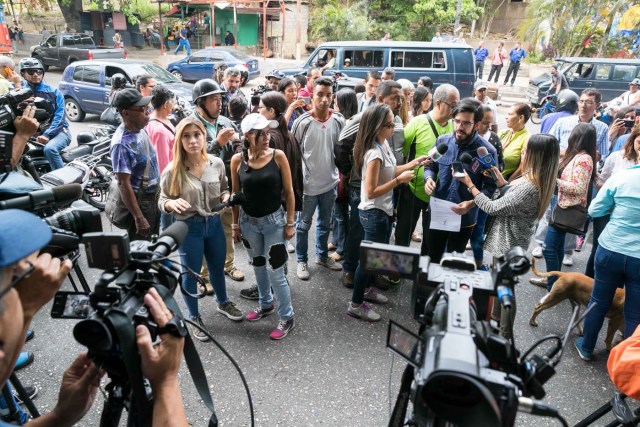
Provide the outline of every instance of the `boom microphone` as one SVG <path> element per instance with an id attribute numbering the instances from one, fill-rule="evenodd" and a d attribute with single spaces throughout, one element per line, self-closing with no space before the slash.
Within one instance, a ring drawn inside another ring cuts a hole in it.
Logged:
<path id="1" fill-rule="evenodd" d="M 81 197 L 82 191 L 81 185 L 76 183 L 54 187 L 49 190 L 42 190 L 34 191 L 27 195 L 0 202 L 0 210 L 9 209 L 18 209 L 30 211 L 37 210 L 51 204 L 62 206 L 67 205 Z"/>
<path id="2" fill-rule="evenodd" d="M 482 146 L 477 149 L 478 160 L 488 169 L 491 176 L 497 182 L 497 175 L 492 168 L 496 164 L 494 159 L 492 155 L 488 151 L 486 147 Z"/>
<path id="3" fill-rule="evenodd" d="M 445 143 L 441 143 L 436 146 L 433 147 L 427 154 L 428 158 L 434 161 L 438 161 L 447 151 L 448 147 Z"/>
<path id="4" fill-rule="evenodd" d="M 177 221 L 165 229 L 161 234 L 156 242 L 148 248 L 153 250 L 153 254 L 152 259 L 156 259 L 165 258 L 174 251 L 181 245 L 188 233 L 188 226 L 183 222 Z"/>

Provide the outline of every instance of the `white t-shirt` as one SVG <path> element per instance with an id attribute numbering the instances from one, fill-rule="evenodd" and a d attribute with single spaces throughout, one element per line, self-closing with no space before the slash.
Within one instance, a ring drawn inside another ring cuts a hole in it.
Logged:
<path id="1" fill-rule="evenodd" d="M 635 166 L 635 162 L 624 158 L 624 150 L 620 150 L 612 153 L 608 156 L 605 162 L 601 173 L 599 178 L 602 183 L 606 182 L 611 176 L 618 172 Z"/>
<path id="2" fill-rule="evenodd" d="M 373 199 L 368 198 L 366 192 L 366 183 L 365 185 L 367 167 L 369 163 L 377 159 L 381 160 L 377 186 L 379 186 L 393 180 L 395 176 L 396 160 L 386 139 L 382 144 L 376 142 L 373 148 L 369 150 L 365 153 L 362 170 L 361 201 L 358 208 L 362 210 L 378 209 L 382 210 L 389 216 L 393 216 L 393 191 L 389 191 L 383 195 Z"/>

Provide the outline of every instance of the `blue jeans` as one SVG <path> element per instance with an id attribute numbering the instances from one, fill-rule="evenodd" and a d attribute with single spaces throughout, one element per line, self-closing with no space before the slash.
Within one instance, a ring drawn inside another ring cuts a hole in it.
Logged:
<path id="1" fill-rule="evenodd" d="M 278 211 L 260 218 L 252 217 L 241 211 L 240 222 L 243 238 L 243 242 L 250 258 L 250 263 L 253 267 L 259 292 L 259 303 L 261 308 L 266 309 L 270 307 L 273 302 L 272 287 L 277 301 L 277 309 L 280 320 L 290 320 L 294 315 L 291 300 L 290 289 L 285 270 L 288 257 L 284 236 L 284 231 L 286 220 L 282 207 Z"/>
<path id="2" fill-rule="evenodd" d="M 624 339 L 630 337 L 640 323 L 640 259 L 609 250 L 599 245 L 595 255 L 595 281 L 589 305 L 597 303 L 593 310 L 586 315 L 584 322 L 583 348 L 592 352 L 597 341 L 598 335 L 615 294 L 616 288 L 624 284 L 625 292 L 624 316 L 625 320 Z"/>
<path id="3" fill-rule="evenodd" d="M 566 232 L 560 230 L 549 224 L 544 243 L 543 253 L 546 263 L 547 272 L 554 271 L 561 271 L 562 267 L 562 263 L 565 251 L 565 240 Z M 553 285 L 558 278 L 557 276 L 547 278 L 547 290 L 550 291 Z M 553 211 L 557 203 L 557 196 L 553 195 L 551 200 L 550 209 Z"/>
<path id="4" fill-rule="evenodd" d="M 360 221 L 364 230 L 364 239 L 377 243 L 383 243 L 388 244 L 391 232 L 391 224 L 390 217 L 383 211 L 375 208 L 367 210 L 359 210 L 359 215 Z M 358 263 L 355 274 L 352 301 L 355 304 L 360 304 L 363 302 L 365 289 L 370 287 L 371 276 L 363 271 Z"/>
<path id="5" fill-rule="evenodd" d="M 360 204 L 360 187 L 349 186 L 349 205 L 350 209 L 349 218 L 348 232 L 346 237 L 344 251 L 344 259 L 342 263 L 343 268 L 343 272 L 350 273 L 355 273 L 358 263 L 360 255 L 359 248 L 364 235 L 364 231 L 360 222 L 358 205 Z"/>
<path id="6" fill-rule="evenodd" d="M 189 41 L 185 39 L 180 38 L 180 39 L 174 53 L 176 56 L 178 52 L 182 50 L 183 47 L 186 48 L 187 54 L 189 57 L 191 54 L 191 49 Z"/>
<path id="7" fill-rule="evenodd" d="M 311 227 L 314 213 L 317 207 L 318 213 L 316 228 L 316 257 L 322 260 L 328 259 L 328 240 L 330 231 L 331 215 L 337 192 L 337 187 L 334 188 L 324 193 L 315 196 L 303 195 L 303 207 L 296 226 L 296 248 L 297 262 L 308 262 L 308 233 Z"/>
<path id="8" fill-rule="evenodd" d="M 332 216 L 333 224 L 333 236 L 332 242 L 336 247 L 336 252 L 340 255 L 344 255 L 346 237 L 347 237 L 349 230 L 349 203 L 343 203 L 335 202 Z"/>
<path id="9" fill-rule="evenodd" d="M 204 217 L 197 215 L 181 221 L 187 224 L 189 231 L 179 250 L 182 263 L 198 274 L 202 266 L 203 256 L 206 261 L 210 277 L 210 281 L 215 292 L 216 299 L 219 304 L 228 301 L 224 272 L 224 264 L 226 253 L 226 241 L 221 220 L 219 215 Z M 198 299 L 183 294 L 190 318 L 199 317 Z M 193 294 L 197 293 L 196 280 L 191 274 L 183 274 L 183 286 L 186 291 Z"/>
<path id="10" fill-rule="evenodd" d="M 162 231 L 175 222 L 175 218 L 174 217 L 171 213 L 167 213 L 161 212 L 160 221 L 160 231 Z"/>
<path id="11" fill-rule="evenodd" d="M 476 224 L 473 229 L 470 239 L 470 243 L 472 248 L 474 259 L 477 262 L 482 263 L 484 259 L 483 244 L 484 246 L 484 233 L 486 222 L 489 215 L 485 212 L 479 209 Z"/>
<path id="12" fill-rule="evenodd" d="M 46 158 L 50 164 L 52 170 L 60 169 L 65 166 L 61 156 L 61 151 L 68 147 L 71 141 L 71 139 L 68 130 L 65 129 L 57 135 L 49 140 L 46 144 L 43 151 Z"/>

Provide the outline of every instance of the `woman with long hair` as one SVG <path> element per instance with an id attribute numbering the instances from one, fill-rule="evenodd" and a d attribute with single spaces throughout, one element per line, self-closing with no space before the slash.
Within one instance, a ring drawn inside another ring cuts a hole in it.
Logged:
<path id="1" fill-rule="evenodd" d="M 224 264 L 226 253 L 226 242 L 220 215 L 213 209 L 220 203 L 226 202 L 229 198 L 229 190 L 223 161 L 217 157 L 206 153 L 206 131 L 201 121 L 195 115 L 184 119 L 178 124 L 173 151 L 173 160 L 164 170 L 161 181 L 161 195 L 158 203 L 162 212 L 173 214 L 175 220 L 184 222 L 188 227 L 189 231 L 179 250 L 182 264 L 192 271 L 200 271 L 204 257 L 208 267 L 210 282 L 214 288 L 218 312 L 235 321 L 242 321 L 243 315 L 227 297 L 224 270 Z M 189 317 L 205 329 L 199 310 L 198 300 L 191 296 L 183 294 Z M 183 289 L 192 294 L 196 294 L 196 280 L 194 274 L 183 274 Z M 194 337 L 202 341 L 207 341 L 208 337 L 200 330 L 195 330 Z"/>
<path id="2" fill-rule="evenodd" d="M 522 173 L 521 160 L 521 156 L 526 147 L 527 142 L 530 136 L 530 133 L 525 126 L 531 115 L 531 109 L 529 105 L 522 103 L 517 103 L 510 108 L 506 120 L 507 128 L 498 134 L 502 144 L 505 166 L 502 173 L 510 181 L 519 177 Z"/>
<path id="3" fill-rule="evenodd" d="M 430 109 L 432 104 L 432 96 L 431 92 L 428 88 L 423 86 L 419 86 L 415 91 L 413 99 L 412 111 L 414 117 L 427 113 Z"/>
<path id="4" fill-rule="evenodd" d="M 343 115 L 343 116 L 347 122 L 355 115 L 358 113 L 358 102 L 356 94 L 354 90 L 350 88 L 342 88 L 337 92 L 335 97 L 336 101 L 334 105 L 334 111 L 336 111 Z"/>
<path id="5" fill-rule="evenodd" d="M 550 208 L 552 212 L 558 204 L 559 209 L 579 205 L 586 208 L 589 190 L 597 174 L 596 166 L 597 162 L 596 142 L 597 136 L 595 126 L 585 123 L 579 123 L 573 130 L 569 136 L 567 149 L 558 167 L 557 192 L 552 198 Z M 562 267 L 566 233 L 555 227 L 550 223 L 548 227 L 545 239 L 543 253 L 546 263 L 547 271 L 560 271 Z M 549 292 L 558 277 L 557 276 L 547 278 L 547 289 Z"/>
<path id="6" fill-rule="evenodd" d="M 558 172 L 559 148 L 559 143 L 555 137 L 545 134 L 540 134 L 530 137 L 523 158 L 523 174 L 508 185 L 498 168 L 494 166 L 493 171 L 498 178 L 497 186 L 501 189 L 499 199 L 492 200 L 475 188 L 468 175 L 457 179 L 467 186 L 474 197 L 474 201 L 478 207 L 492 217 L 494 222 L 487 235 L 483 249 L 489 252 L 496 258 L 506 253 L 514 246 L 528 247 L 532 236 L 534 223 L 544 215 L 549 205 L 556 186 L 556 177 Z M 501 333 L 509 339 L 510 331 L 504 328 L 506 318 L 501 320 Z M 493 314 L 496 319 L 502 316 L 499 305 L 495 304 Z M 515 316 L 515 305 L 511 311 L 512 320 Z"/>
<path id="7" fill-rule="evenodd" d="M 385 104 L 375 104 L 364 111 L 353 150 L 355 169 L 362 178 L 359 212 L 360 220 L 364 230 L 364 239 L 378 243 L 388 243 L 391 231 L 391 217 L 393 213 L 393 189 L 399 185 L 410 181 L 414 176 L 414 169 L 431 161 L 425 156 L 421 156 L 401 166 L 396 166 L 395 157 L 387 141 L 394 134 L 394 116 L 390 108 Z M 372 322 L 378 321 L 382 318 L 363 300 L 380 304 L 388 302 L 387 298 L 370 285 L 371 277 L 358 265 L 355 273 L 352 299 L 348 306 L 347 314 L 353 317 Z"/>
<path id="8" fill-rule="evenodd" d="M 246 319 L 250 321 L 257 321 L 277 310 L 279 318 L 278 326 L 270 334 L 271 339 L 278 340 L 284 338 L 295 326 L 289 283 L 286 277 L 286 264 L 288 257 L 285 241 L 291 239 L 295 233 L 294 215 L 294 196 L 289 165 L 284 152 L 269 147 L 270 134 L 278 128 L 279 123 L 254 112 L 243 119 L 241 126 L 244 139 L 243 153 L 234 155 L 231 162 L 231 170 L 234 194 L 242 193 L 245 199 L 241 208 L 233 207 L 234 215 L 232 229 L 234 240 L 239 241 L 241 237 L 249 255 L 254 271 L 259 293 L 259 306 L 247 314 Z M 284 194 L 286 205 L 286 213 L 281 204 L 281 198 Z"/>
<path id="9" fill-rule="evenodd" d="M 303 99 L 298 97 L 298 88 L 296 81 L 290 78 L 283 78 L 278 85 L 278 92 L 284 95 L 284 97 L 287 103 L 287 108 L 283 114 L 288 125 L 288 129 L 291 129 L 295 120 L 304 113 L 304 109 L 305 104 Z"/>

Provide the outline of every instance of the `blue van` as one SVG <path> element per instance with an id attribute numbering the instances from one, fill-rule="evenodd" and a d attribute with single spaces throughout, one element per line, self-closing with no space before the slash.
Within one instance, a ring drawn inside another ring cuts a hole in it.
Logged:
<path id="1" fill-rule="evenodd" d="M 324 74 L 329 75 L 337 71 L 344 73 L 349 77 L 363 79 L 368 71 L 375 70 L 380 72 L 387 67 L 393 68 L 396 72 L 395 79 L 406 79 L 416 84 L 420 76 L 430 76 L 436 88 L 439 84 L 450 83 L 459 89 L 461 97 L 473 96 L 473 86 L 475 79 L 473 48 L 465 43 L 447 43 L 388 41 L 337 41 L 324 43 L 317 47 L 301 68 L 281 70 L 285 75 L 293 75 L 306 72 L 312 67 L 322 67 L 327 64 L 328 52 L 332 52 L 335 59 L 335 64 L 332 68 L 325 70 Z"/>

